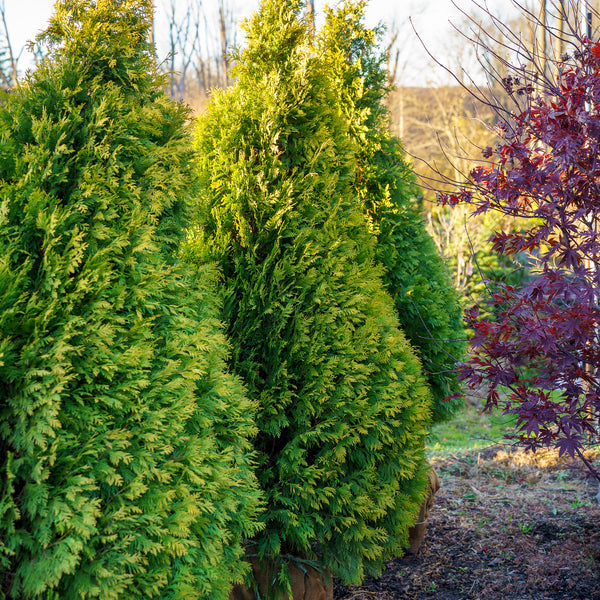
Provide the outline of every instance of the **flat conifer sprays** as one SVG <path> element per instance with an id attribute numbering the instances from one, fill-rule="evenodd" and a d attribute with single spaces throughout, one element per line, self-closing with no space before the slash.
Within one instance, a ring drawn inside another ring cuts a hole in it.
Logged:
<path id="1" fill-rule="evenodd" d="M 401 326 L 421 360 L 433 398 L 433 421 L 443 421 L 451 417 L 462 404 L 458 396 L 460 387 L 453 365 L 463 357 L 466 347 L 466 337 L 458 294 L 452 283 L 449 271 L 427 231 L 417 197 L 418 189 L 399 140 L 390 134 L 387 108 L 385 104 L 388 88 L 385 55 L 377 48 L 378 30 L 366 28 L 362 23 L 366 0 L 347 0 L 340 8 L 327 10 L 325 24 L 317 40 L 317 46 L 329 62 L 339 89 L 339 97 L 349 129 L 359 148 L 353 186 L 370 228 L 377 237 L 377 258 L 384 267 L 384 280 L 386 288 L 394 300 Z"/>
<path id="2" fill-rule="evenodd" d="M 241 537 L 253 535 L 258 492 L 253 477 L 248 438 L 254 431 L 252 408 L 238 380 L 224 372 L 227 347 L 204 273 L 193 275 L 175 260 L 193 182 L 186 110 L 164 96 L 147 40 L 151 0 L 60 0 L 46 35 L 51 51 L 41 66 L 0 103 L 0 508 L 0 597 L 10 599 L 53 598 L 95 598 L 121 600 L 146 598 L 227 599 L 232 580 L 242 576 Z"/>
<path id="3" fill-rule="evenodd" d="M 403 551 L 424 487 L 424 434 L 430 418 L 430 400 L 418 360 L 398 327 L 392 301 L 383 287 L 380 268 L 375 261 L 375 239 L 368 230 L 353 190 L 355 149 L 325 62 L 313 52 L 298 0 L 264 0 L 258 13 L 247 23 L 247 48 L 237 56 L 236 86 L 224 92 L 215 92 L 207 112 L 199 120 L 197 138 L 199 170 L 203 187 L 196 225 L 190 237 L 186 258 L 201 265 L 215 260 L 221 273 L 224 318 L 233 348 L 233 365 L 259 403 L 255 446 L 259 453 L 258 477 L 267 500 L 264 531 L 255 538 L 259 556 L 292 555 L 318 559 L 346 582 L 356 582 L 380 568 L 385 558 Z"/>

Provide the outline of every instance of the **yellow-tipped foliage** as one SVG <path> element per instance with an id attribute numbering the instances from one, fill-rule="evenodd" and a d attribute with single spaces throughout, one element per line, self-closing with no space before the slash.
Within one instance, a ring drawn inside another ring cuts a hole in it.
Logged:
<path id="1" fill-rule="evenodd" d="M 241 538 L 255 534 L 257 495 L 247 438 L 254 433 L 253 409 L 237 379 L 224 372 L 227 347 L 210 290 L 210 273 L 193 274 L 175 261 L 194 180 L 186 124 L 188 112 L 164 97 L 147 40 L 151 2 L 146 0 L 60 1 L 46 36 L 52 51 L 39 69 L 1 102 L 0 113 L 0 597 L 13 599 L 48 598 L 95 598 L 121 600 L 147 598 L 227 598 L 232 579 L 243 577 Z"/>

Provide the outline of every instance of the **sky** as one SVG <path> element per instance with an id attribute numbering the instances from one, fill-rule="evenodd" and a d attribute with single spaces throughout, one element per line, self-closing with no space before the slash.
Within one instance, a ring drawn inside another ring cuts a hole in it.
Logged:
<path id="1" fill-rule="evenodd" d="M 367 25 L 372 26 L 382 21 L 390 28 L 394 22 L 403 41 L 402 46 L 401 63 L 404 67 L 404 73 L 411 84 L 425 75 L 434 79 L 438 76 L 431 70 L 425 71 L 427 63 L 426 51 L 418 40 L 409 21 L 411 17 L 414 26 L 428 49 L 443 62 L 447 52 L 447 45 L 453 30 L 450 22 L 459 23 L 462 16 L 452 0 L 370 0 L 366 14 Z M 6 17 L 13 49 L 17 54 L 25 44 L 43 30 L 52 12 L 54 0 L 4 0 L 0 0 L 0 6 L 3 1 L 6 11 Z M 259 4 L 259 0 L 228 0 L 238 13 L 246 17 L 254 11 Z M 159 22 L 171 0 L 155 0 Z M 32 63 L 27 51 L 23 49 L 19 63 L 20 69 L 28 68 Z M 335 1 L 315 0 L 317 16 L 326 4 L 335 4 Z M 473 0 L 455 0 L 456 4 L 467 10 L 473 7 Z M 490 6 L 505 7 L 509 4 L 509 0 L 490 0 Z M 168 52 L 160 47 L 160 32 L 157 33 L 159 59 L 163 59 Z M 204 7 L 215 6 L 215 0 L 203 0 Z M 185 4 L 188 0 L 174 0 L 179 4 Z M 429 83 L 421 80 L 420 85 Z"/>

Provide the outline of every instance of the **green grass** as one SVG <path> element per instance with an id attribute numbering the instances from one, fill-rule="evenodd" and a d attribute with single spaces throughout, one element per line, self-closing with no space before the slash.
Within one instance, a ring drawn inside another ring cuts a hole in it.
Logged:
<path id="1" fill-rule="evenodd" d="M 464 407 L 451 421 L 434 426 L 427 439 L 427 450 L 429 454 L 452 453 L 482 448 L 501 442 L 507 433 L 514 433 L 516 418 L 508 415 L 504 415 L 498 410 L 489 413 L 482 410 L 483 404 L 467 400 Z"/>

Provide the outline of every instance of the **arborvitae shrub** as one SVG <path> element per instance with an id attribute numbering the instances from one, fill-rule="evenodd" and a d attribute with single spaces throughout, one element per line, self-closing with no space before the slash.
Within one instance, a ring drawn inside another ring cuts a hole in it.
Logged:
<path id="1" fill-rule="evenodd" d="M 200 265 L 215 260 L 220 269 L 225 321 L 233 349 L 233 366 L 244 378 L 253 397 L 259 400 L 257 448 L 260 454 L 257 474 L 267 499 L 264 531 L 255 539 L 260 557 L 292 554 L 318 559 L 346 582 L 358 582 L 368 573 L 377 571 L 386 557 L 401 553 L 424 489 L 424 432 L 430 420 L 430 400 L 419 362 L 398 326 L 390 296 L 385 291 L 375 256 L 375 244 L 353 191 L 355 151 L 327 65 L 312 50 L 306 26 L 298 16 L 303 4 L 298 0 L 263 0 L 260 10 L 247 24 L 247 48 L 237 56 L 236 86 L 214 94 L 206 114 L 199 119 L 197 143 L 203 192 L 186 258 Z"/>
<path id="2" fill-rule="evenodd" d="M 209 291 L 208 275 L 192 273 L 175 260 L 194 181 L 186 122 L 189 112 L 164 97 L 147 41 L 151 5 L 150 0 L 59 1 L 46 37 L 52 49 L 47 61 L 0 104 L 0 582 L 0 598 L 95 598 L 121 600 L 147 598 L 227 598 L 231 578 L 241 578 L 241 537 L 254 535 L 257 492 L 247 437 L 254 432 L 252 408 L 238 379 L 224 373 L 228 349 L 217 316 L 219 309 Z"/>
<path id="3" fill-rule="evenodd" d="M 458 295 L 452 283 L 450 274 L 426 228 L 417 197 L 419 192 L 399 140 L 390 134 L 388 114 L 385 103 L 388 90 L 384 55 L 377 47 L 378 31 L 365 28 L 362 22 L 365 0 L 349 1 L 340 9 L 327 11 L 326 23 L 318 41 L 321 51 L 327 56 L 338 83 L 340 99 L 349 129 L 357 143 L 357 166 L 353 185 L 371 229 L 377 237 L 377 258 L 385 267 L 384 280 L 388 291 L 394 299 L 402 329 L 421 358 L 434 401 L 433 416 L 435 421 L 447 420 L 460 406 L 458 380 L 454 372 L 454 364 L 464 355 L 466 338 Z"/>

